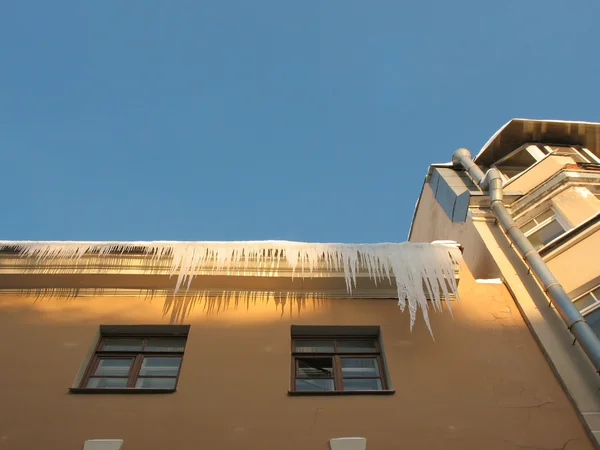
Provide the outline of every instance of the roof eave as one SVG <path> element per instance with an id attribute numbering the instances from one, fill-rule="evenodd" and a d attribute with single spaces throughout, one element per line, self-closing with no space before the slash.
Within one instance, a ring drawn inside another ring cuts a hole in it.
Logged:
<path id="1" fill-rule="evenodd" d="M 528 142 L 544 142 L 557 144 L 561 143 L 575 145 L 581 145 L 587 148 L 597 155 L 600 154 L 600 123 L 581 121 L 545 120 L 514 118 L 507 122 L 491 136 L 474 158 L 475 162 L 484 166 L 489 166 L 513 150 Z"/>

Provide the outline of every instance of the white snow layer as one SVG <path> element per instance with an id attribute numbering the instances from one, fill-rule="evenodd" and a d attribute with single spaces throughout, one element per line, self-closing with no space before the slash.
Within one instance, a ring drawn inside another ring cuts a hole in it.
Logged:
<path id="1" fill-rule="evenodd" d="M 276 270 L 283 261 L 292 268 L 292 279 L 299 268 L 303 278 L 307 270 L 311 276 L 315 269 L 324 267 L 328 270 L 343 271 L 349 295 L 356 286 L 358 271 L 365 271 L 376 282 L 386 279 L 391 283 L 393 278 L 396 283 L 399 308 L 403 311 L 408 303 L 411 331 L 416 317 L 416 311 L 420 307 L 427 326 L 431 332 L 427 309 L 427 296 L 431 299 L 434 310 L 442 310 L 442 298 L 451 312 L 449 301 L 451 294 L 457 297 L 457 285 L 455 277 L 454 265 L 461 262 L 461 253 L 457 244 L 449 241 L 430 243 L 392 243 L 370 244 L 310 243 L 284 241 L 176 242 L 163 241 L 143 242 L 5 241 L 0 241 L 0 249 L 16 249 L 23 258 L 46 259 L 69 259 L 76 263 L 83 255 L 91 253 L 100 256 L 131 251 L 142 251 L 153 259 L 171 258 L 170 275 L 177 275 L 174 294 L 184 285 L 188 290 L 192 280 L 198 270 L 212 264 L 213 271 L 243 266 L 247 268 L 250 262 L 259 266 Z"/>

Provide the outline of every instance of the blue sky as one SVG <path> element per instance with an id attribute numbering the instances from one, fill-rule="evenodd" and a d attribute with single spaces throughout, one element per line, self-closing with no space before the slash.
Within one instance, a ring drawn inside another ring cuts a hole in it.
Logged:
<path id="1" fill-rule="evenodd" d="M 448 161 L 456 147 L 465 146 L 476 152 L 496 129 L 513 117 L 600 121 L 600 60 L 598 56 L 600 4 L 597 0 L 564 2 L 555 0 L 418 2 L 339 0 L 292 2 L 278 0 L 200 1 L 41 1 L 13 0 L 0 3 L 0 187 L 2 194 L 0 239 L 67 240 L 242 240 L 275 239 L 330 242 L 405 241 L 414 208 L 428 164 Z"/>

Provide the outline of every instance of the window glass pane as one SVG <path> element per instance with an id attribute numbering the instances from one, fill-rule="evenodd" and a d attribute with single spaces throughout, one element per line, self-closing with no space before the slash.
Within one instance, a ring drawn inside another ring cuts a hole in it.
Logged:
<path id="1" fill-rule="evenodd" d="M 128 380 L 128 378 L 89 378 L 86 387 L 89 388 L 126 388 Z"/>
<path id="2" fill-rule="evenodd" d="M 563 234 L 565 230 L 563 228 L 556 220 L 554 220 L 548 224 L 537 231 L 529 235 L 528 238 L 534 247 L 534 248 L 538 249 L 542 247 L 554 239 Z"/>
<path id="3" fill-rule="evenodd" d="M 138 378 L 134 387 L 144 389 L 174 389 L 176 382 L 176 378 Z"/>
<path id="4" fill-rule="evenodd" d="M 535 222 L 538 224 L 542 223 L 545 220 L 550 218 L 554 215 L 554 211 L 552 209 L 548 209 L 539 215 L 535 218 Z"/>
<path id="5" fill-rule="evenodd" d="M 101 351 L 140 351 L 142 347 L 143 338 L 104 338 L 102 342 Z"/>
<path id="6" fill-rule="evenodd" d="M 543 212 L 531 220 L 520 227 L 521 231 L 525 233 L 532 229 L 546 220 L 552 218 L 555 212 L 551 209 L 547 209 L 547 210 Z"/>
<path id="7" fill-rule="evenodd" d="M 144 376 L 176 376 L 178 372 L 181 359 L 180 357 L 144 357 L 139 375 Z"/>
<path id="8" fill-rule="evenodd" d="M 333 369 L 332 358 L 303 358 L 297 360 L 298 368 L 298 378 L 329 378 L 333 376 Z"/>
<path id="9" fill-rule="evenodd" d="M 536 250 L 539 249 L 544 246 L 544 244 L 537 233 L 535 233 L 533 234 L 528 236 L 528 239 Z"/>
<path id="10" fill-rule="evenodd" d="M 370 377 L 379 376 L 379 370 L 376 358 L 342 358 L 341 362 L 342 368 L 342 377 Z"/>
<path id="11" fill-rule="evenodd" d="M 296 379 L 295 390 L 298 391 L 334 391 L 334 379 Z"/>
<path id="12" fill-rule="evenodd" d="M 559 236 L 564 233 L 564 229 L 557 220 L 553 220 L 545 226 L 540 229 L 537 233 L 539 233 L 541 241 L 546 244 Z"/>
<path id="13" fill-rule="evenodd" d="M 588 322 L 593 330 L 596 334 L 596 335 L 600 337 L 600 309 L 597 309 L 592 312 L 586 315 L 585 318 Z"/>
<path id="14" fill-rule="evenodd" d="M 377 352 L 376 344 L 374 340 L 337 340 L 337 348 L 339 352 L 348 353 L 370 353 Z"/>
<path id="15" fill-rule="evenodd" d="M 133 362 L 133 358 L 122 359 L 110 358 L 103 358 L 99 360 L 98 365 L 95 371 L 94 375 L 113 376 L 128 376 L 130 368 Z"/>
<path id="16" fill-rule="evenodd" d="M 521 173 L 526 169 L 524 168 L 518 168 L 512 167 L 498 166 L 497 168 L 499 169 L 504 176 L 508 179 L 515 177 Z"/>
<path id="17" fill-rule="evenodd" d="M 521 231 L 524 233 L 532 229 L 537 225 L 535 220 L 531 220 L 520 227 Z"/>
<path id="18" fill-rule="evenodd" d="M 343 379 L 344 387 L 344 391 L 382 390 L 382 384 L 380 379 L 376 378 L 376 379 Z"/>
<path id="19" fill-rule="evenodd" d="M 580 311 L 596 303 L 596 299 L 589 293 L 585 295 L 574 301 L 574 304 L 577 308 Z"/>
<path id="20" fill-rule="evenodd" d="M 334 348 L 333 341 L 329 340 L 295 340 L 295 352 L 318 353 L 334 353 Z"/>
<path id="21" fill-rule="evenodd" d="M 495 165 L 502 173 L 506 175 L 509 179 L 519 174 L 535 163 L 538 160 L 525 149 L 523 149 L 514 155 L 498 164 Z"/>
<path id="22" fill-rule="evenodd" d="M 534 164 L 538 159 L 536 156 L 543 156 L 542 151 L 535 152 L 535 148 L 530 151 L 525 147 L 508 158 L 507 158 L 500 164 L 503 166 L 516 167 L 526 168 Z"/>
<path id="23" fill-rule="evenodd" d="M 185 346 L 186 340 L 185 338 L 148 338 L 146 345 L 144 348 L 145 351 L 162 352 L 183 352 Z"/>

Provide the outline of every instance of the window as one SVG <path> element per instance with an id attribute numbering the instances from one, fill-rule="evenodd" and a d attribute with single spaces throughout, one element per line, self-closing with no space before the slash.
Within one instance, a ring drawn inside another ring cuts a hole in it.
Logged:
<path id="1" fill-rule="evenodd" d="M 575 299 L 573 303 L 586 319 L 596 334 L 600 337 L 600 285 L 598 287 Z"/>
<path id="2" fill-rule="evenodd" d="M 180 333 L 160 333 L 160 326 L 153 326 L 154 333 L 138 334 L 134 331 L 143 331 L 136 327 L 109 327 L 114 332 L 101 332 L 101 337 L 83 378 L 80 384 L 80 389 L 109 390 L 153 390 L 172 391 L 176 388 L 187 338 L 187 330 L 184 336 Z M 119 333 L 120 328 L 131 333 Z M 179 328 L 166 326 L 166 328 Z"/>
<path id="3" fill-rule="evenodd" d="M 510 179 L 518 175 L 537 162 L 544 158 L 549 152 L 549 151 L 536 145 L 526 144 L 508 155 L 504 158 L 498 161 L 495 166 L 505 177 L 506 179 Z"/>
<path id="4" fill-rule="evenodd" d="M 321 393 L 326 392 L 360 392 L 383 391 L 388 389 L 385 377 L 379 342 L 376 337 L 357 336 L 337 337 L 297 336 L 292 339 L 293 380 L 292 391 L 299 392 Z"/>
<path id="5" fill-rule="evenodd" d="M 573 301 L 578 310 L 584 312 L 589 310 L 589 309 L 600 305 L 600 285 L 593 290 L 577 298 Z"/>
<path id="6" fill-rule="evenodd" d="M 529 240 L 536 250 L 541 248 L 564 233 L 567 229 L 558 220 L 556 215 L 552 209 L 548 209 L 520 227 L 521 230 Z"/>

